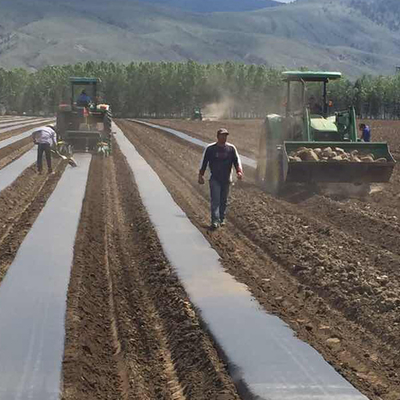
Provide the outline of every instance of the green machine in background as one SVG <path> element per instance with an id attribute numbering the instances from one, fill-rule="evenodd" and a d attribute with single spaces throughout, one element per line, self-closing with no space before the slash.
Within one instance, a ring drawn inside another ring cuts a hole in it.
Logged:
<path id="1" fill-rule="evenodd" d="M 202 121 L 203 117 L 202 112 L 200 107 L 195 107 L 192 112 L 191 119 L 192 120 L 197 120 Z"/>
<path id="2" fill-rule="evenodd" d="M 283 73 L 287 86 L 286 112 L 284 116 L 273 114 L 267 115 L 260 134 L 259 148 L 257 162 L 257 180 L 269 193 L 278 193 L 288 182 L 311 183 L 328 182 L 357 184 L 389 181 L 395 165 L 395 161 L 389 151 L 387 143 L 366 143 L 358 140 L 356 116 L 354 108 L 338 111 L 329 117 L 329 103 L 327 93 L 327 86 L 329 81 L 342 78 L 340 72 L 314 72 L 288 71 Z M 384 162 L 357 162 L 349 160 L 341 161 L 333 160 L 297 160 L 290 156 L 304 149 L 320 151 L 320 149 L 339 148 L 347 153 L 369 155 Z M 306 98 L 308 91 L 307 85 L 321 89 L 318 100 L 313 96 Z"/>

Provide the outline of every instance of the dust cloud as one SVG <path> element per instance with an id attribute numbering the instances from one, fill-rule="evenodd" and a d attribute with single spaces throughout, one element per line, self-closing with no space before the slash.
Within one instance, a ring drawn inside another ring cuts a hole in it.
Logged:
<path id="1" fill-rule="evenodd" d="M 234 95 L 230 93 L 219 93 L 219 99 L 211 103 L 205 104 L 202 109 L 203 120 L 210 121 L 225 119 L 241 119 L 264 118 L 269 114 L 278 114 L 282 115 L 285 113 L 286 101 L 286 91 L 280 87 L 268 93 L 260 95 L 255 93 L 253 97 L 248 93 L 245 95 Z"/>
<path id="2" fill-rule="evenodd" d="M 371 184 L 362 184 L 358 185 L 349 183 L 327 183 L 323 184 L 319 184 L 318 186 L 321 194 L 330 197 L 334 198 L 351 199 L 364 199 L 372 193 L 380 190 L 375 190 L 371 186 Z"/>
<path id="3" fill-rule="evenodd" d="M 235 105 L 235 101 L 231 97 L 225 96 L 220 101 L 208 104 L 204 107 L 203 112 L 204 120 L 214 121 L 216 120 L 225 119 L 230 117 L 231 111 Z"/>

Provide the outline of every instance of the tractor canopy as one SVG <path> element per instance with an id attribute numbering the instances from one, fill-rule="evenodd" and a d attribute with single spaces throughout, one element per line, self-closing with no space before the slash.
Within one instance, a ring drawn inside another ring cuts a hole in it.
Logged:
<path id="1" fill-rule="evenodd" d="M 102 81 L 98 78 L 80 77 L 72 77 L 71 76 L 70 81 L 72 84 L 81 85 L 87 85 L 100 83 Z"/>
<path id="2" fill-rule="evenodd" d="M 333 72 L 311 71 L 286 71 L 281 74 L 284 76 L 284 80 L 287 81 L 322 82 L 326 82 L 330 80 L 336 80 L 341 78 L 342 74 L 339 72 Z"/>
<path id="3" fill-rule="evenodd" d="M 323 116 L 324 118 L 328 117 L 329 111 L 329 105 L 327 87 L 329 81 L 341 79 L 342 75 L 340 72 L 310 71 L 286 71 L 282 73 L 284 81 L 287 82 L 286 111 L 287 118 L 292 112 L 302 112 L 303 108 L 309 103 L 309 100 L 313 100 L 312 104 L 309 104 L 310 108 L 310 114 Z M 311 95 L 307 95 L 310 86 L 314 86 L 314 90 L 311 91 Z"/>

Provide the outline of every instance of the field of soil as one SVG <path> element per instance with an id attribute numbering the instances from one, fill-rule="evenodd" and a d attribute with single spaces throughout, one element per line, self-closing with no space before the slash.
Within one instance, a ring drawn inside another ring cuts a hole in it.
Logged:
<path id="1" fill-rule="evenodd" d="M 230 133 L 228 140 L 236 146 L 240 154 L 247 156 L 256 160 L 258 149 L 259 132 L 262 128 L 263 120 L 232 120 L 210 121 L 199 122 L 195 121 L 173 120 L 160 120 L 149 121 L 155 124 L 173 128 L 197 138 L 210 143 L 216 141 L 216 132 L 220 127 L 224 127 L 228 129 Z M 392 177 L 390 185 L 375 185 L 371 197 L 367 200 L 374 203 L 378 210 L 381 210 L 384 218 L 386 213 L 390 215 L 394 213 L 400 218 L 400 207 L 392 207 L 399 204 L 400 198 L 400 172 L 397 167 Z M 365 123 L 371 126 L 372 132 L 372 140 L 375 142 L 388 142 L 390 150 L 395 159 L 400 160 L 400 121 L 372 121 L 366 120 Z"/>
<path id="2" fill-rule="evenodd" d="M 214 233 L 207 230 L 209 219 L 208 188 L 199 186 L 196 181 L 202 149 L 162 132 L 133 123 L 121 121 L 119 125 L 141 153 L 157 172 L 175 199 L 223 257 L 225 267 L 239 280 L 247 284 L 266 309 L 279 315 L 295 330 L 300 337 L 313 345 L 347 378 L 373 398 L 397 399 L 400 395 L 400 340 L 400 284 L 400 248 L 398 244 L 400 236 L 400 173 L 396 168 L 391 182 L 364 200 L 337 200 L 312 193 L 292 198 L 274 198 L 262 192 L 254 183 L 251 169 L 247 169 L 247 180 L 233 185 L 227 227 Z M 151 123 L 172 127 L 205 141 L 214 141 L 217 129 L 225 126 L 230 132 L 229 141 L 237 146 L 240 153 L 254 157 L 257 147 L 257 136 L 262 121 L 228 121 L 204 122 L 156 120 Z M 380 135 L 379 140 L 387 140 L 395 157 L 400 158 L 400 124 L 396 122 L 373 123 L 373 132 Z"/>
<path id="3" fill-rule="evenodd" d="M 226 226 L 216 231 L 209 230 L 209 195 L 207 185 L 197 185 L 197 175 L 203 149 L 161 131 L 125 120 L 116 120 L 118 126 L 156 172 L 177 203 L 220 255 L 224 268 L 240 282 L 244 283 L 266 311 L 282 318 L 294 331 L 298 337 L 312 345 L 341 374 L 371 400 L 400 400 L 400 170 L 396 169 L 389 184 L 374 187 L 374 192 L 365 199 L 338 199 L 314 193 L 301 193 L 280 198 L 265 194 L 256 186 L 251 168 L 245 169 L 245 180 L 232 185 Z M 193 305 L 163 251 L 155 230 L 143 205 L 126 159 L 114 142 L 113 155 L 106 159 L 93 156 L 76 241 L 67 304 L 65 353 L 63 363 L 62 400 L 109 399 L 233 400 L 246 398 L 230 372 L 220 348 L 204 325 L 199 312 Z M 51 194 L 67 165 L 55 158 L 55 175 L 36 175 L 34 165 L 25 170 L 14 183 L 0 193 L 0 284 L 15 257 L 20 245 Z M 217 128 L 224 127 L 230 131 L 229 141 L 236 145 L 241 154 L 255 158 L 261 120 L 205 122 L 158 120 L 151 123 L 172 127 L 207 142 L 215 141 Z M 373 140 L 388 141 L 394 157 L 400 160 L 400 122 L 373 121 L 372 127 Z M 31 147 L 28 140 L 0 154 L 0 170 Z"/>

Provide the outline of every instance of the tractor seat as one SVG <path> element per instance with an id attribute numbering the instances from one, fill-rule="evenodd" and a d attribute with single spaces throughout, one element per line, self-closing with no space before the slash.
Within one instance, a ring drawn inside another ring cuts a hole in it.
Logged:
<path id="1" fill-rule="evenodd" d="M 338 141 L 342 140 L 342 135 L 338 134 L 338 129 L 333 119 L 330 118 L 326 119 L 321 116 L 311 116 L 310 125 L 313 133 L 314 141 Z"/>
<path id="2" fill-rule="evenodd" d="M 310 121 L 310 125 L 313 130 L 317 132 L 333 132 L 337 133 L 338 129 L 336 125 L 332 119 L 326 119 L 321 116 L 318 116 L 312 115 Z"/>

